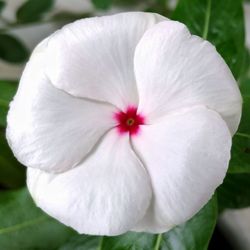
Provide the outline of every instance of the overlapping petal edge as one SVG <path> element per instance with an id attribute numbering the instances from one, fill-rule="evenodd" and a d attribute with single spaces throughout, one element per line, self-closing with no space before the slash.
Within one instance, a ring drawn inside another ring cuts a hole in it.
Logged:
<path id="1" fill-rule="evenodd" d="M 37 205 L 52 216 L 81 233 L 100 235 L 117 235 L 130 230 L 158 233 L 166 231 L 190 218 L 206 204 L 219 184 L 223 181 L 230 157 L 231 137 L 237 129 L 241 114 L 241 97 L 236 83 L 228 67 L 212 45 L 196 36 L 192 36 L 183 24 L 169 20 L 156 14 L 135 12 L 81 20 L 66 26 L 41 43 L 35 50 L 23 74 L 18 91 L 11 105 L 8 117 L 7 139 L 17 159 L 28 167 L 27 181 L 28 187 Z M 138 107 L 137 112 L 145 118 L 136 136 L 119 132 L 117 121 L 113 116 L 119 112 L 125 112 L 128 107 Z"/>

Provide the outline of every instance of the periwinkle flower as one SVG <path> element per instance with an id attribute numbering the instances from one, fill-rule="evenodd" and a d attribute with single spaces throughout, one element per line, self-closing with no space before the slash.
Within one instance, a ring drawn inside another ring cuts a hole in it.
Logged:
<path id="1" fill-rule="evenodd" d="M 234 78 L 227 65 L 211 44 L 197 36 L 191 35 L 185 25 L 151 13 L 132 12 L 103 17 L 88 18 L 65 26 L 38 45 L 25 68 L 16 96 L 11 104 L 8 116 L 7 138 L 12 149 L 18 160 L 28 167 L 27 176 L 27 185 L 32 196 L 37 205 L 50 215 L 81 233 L 100 235 L 118 235 L 130 230 L 158 233 L 166 231 L 190 218 L 206 204 L 225 177 L 230 157 L 231 139 L 237 129 L 241 114 L 241 96 Z"/>

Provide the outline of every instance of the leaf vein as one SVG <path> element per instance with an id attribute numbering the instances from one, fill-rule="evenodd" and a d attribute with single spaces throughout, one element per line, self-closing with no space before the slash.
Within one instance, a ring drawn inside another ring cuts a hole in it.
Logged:
<path id="1" fill-rule="evenodd" d="M 32 226 L 39 223 L 44 221 L 48 219 L 48 217 L 42 216 L 39 217 L 35 219 L 26 221 L 22 223 L 14 225 L 4 228 L 0 228 L 0 235 L 3 234 L 4 234 L 20 230 L 21 229 L 31 226 Z"/>
<path id="2" fill-rule="evenodd" d="M 205 20 L 204 24 L 203 35 L 202 34 L 203 39 L 207 39 L 209 27 L 211 12 L 211 0 L 207 0 L 207 6 L 205 16 Z"/>

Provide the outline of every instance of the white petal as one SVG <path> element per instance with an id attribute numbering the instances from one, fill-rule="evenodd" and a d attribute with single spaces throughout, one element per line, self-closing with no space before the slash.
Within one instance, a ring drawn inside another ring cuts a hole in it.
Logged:
<path id="1" fill-rule="evenodd" d="M 144 216 L 150 202 L 151 196 L 151 186 L 149 176 L 131 148 L 128 136 L 118 137 L 116 131 L 112 130 L 106 135 L 94 154 L 91 155 L 84 163 L 77 167 L 64 173 L 54 175 L 35 169 L 28 169 L 28 187 L 37 205 L 50 215 L 54 217 L 63 223 L 72 227 L 80 233 L 99 235 L 115 235 L 123 233 L 134 227 L 137 222 Z"/>
<path id="2" fill-rule="evenodd" d="M 133 64 L 135 47 L 145 31 L 156 23 L 167 19 L 157 14 L 148 13 L 132 12 L 130 13 L 125 13 L 109 16 L 89 18 L 75 22 L 66 26 L 54 34 L 49 41 L 48 48 L 48 57 L 47 72 L 49 78 L 55 86 L 68 92 L 74 95 L 104 101 L 110 102 L 122 109 L 130 105 L 138 103 L 138 97 L 135 80 Z"/>
<path id="3" fill-rule="evenodd" d="M 190 218 L 206 204 L 213 194 L 217 186 L 221 184 L 226 173 L 230 157 L 231 140 L 231 136 L 226 124 L 223 120 L 216 112 L 209 110 L 204 107 L 198 107 L 188 110 L 183 110 L 179 112 L 165 117 L 164 121 L 151 125 L 143 125 L 140 136 L 133 138 L 132 142 L 136 151 L 141 158 L 148 171 L 151 178 L 153 189 L 153 202 L 146 216 L 134 229 L 138 231 L 148 231 L 156 233 L 166 231 L 174 226 L 184 222 Z"/>
<path id="4" fill-rule="evenodd" d="M 23 74 L 18 91 L 10 107 L 8 118 L 7 137 L 10 145 L 17 159 L 25 165 L 29 167 L 34 167 L 53 172 L 60 172 L 71 168 L 78 164 L 90 151 L 96 143 L 114 124 L 112 116 L 116 109 L 112 105 L 92 102 L 76 98 L 55 88 L 49 81 L 43 71 L 44 65 L 46 61 L 43 50 L 46 45 L 46 39 L 35 51 L 27 65 Z"/>
<path id="5" fill-rule="evenodd" d="M 167 21 L 157 24 L 146 32 L 137 46 L 135 54 L 135 71 L 137 82 L 140 102 L 139 107 L 139 111 L 144 112 L 147 117 L 149 123 L 156 120 L 165 115 L 169 112 L 177 109 L 194 105 L 203 105 L 220 113 L 223 118 L 226 122 L 233 135 L 237 129 L 241 114 L 241 98 L 239 90 L 234 78 L 228 67 L 216 50 L 215 47 L 208 42 L 196 36 L 190 34 L 185 25 L 178 22 L 170 21 Z"/>

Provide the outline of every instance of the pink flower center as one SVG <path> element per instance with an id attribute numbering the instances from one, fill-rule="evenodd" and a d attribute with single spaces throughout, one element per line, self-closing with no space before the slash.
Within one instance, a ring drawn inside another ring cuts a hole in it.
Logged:
<path id="1" fill-rule="evenodd" d="M 129 106 L 126 111 L 127 112 L 120 111 L 116 113 L 115 113 L 114 117 L 118 124 L 117 127 L 119 134 L 123 134 L 128 132 L 131 136 L 134 135 L 138 134 L 140 129 L 140 125 L 144 124 L 145 123 L 145 119 L 142 115 L 137 113 L 137 108 L 133 106 Z"/>

